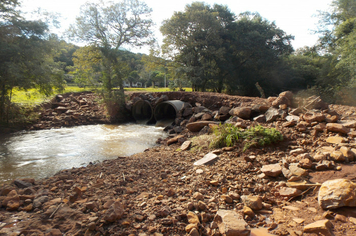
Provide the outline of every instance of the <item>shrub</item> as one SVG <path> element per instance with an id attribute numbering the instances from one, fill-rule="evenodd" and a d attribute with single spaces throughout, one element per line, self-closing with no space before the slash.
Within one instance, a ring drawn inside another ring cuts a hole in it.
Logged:
<path id="1" fill-rule="evenodd" d="M 273 128 L 266 128 L 259 125 L 245 130 L 234 126 L 231 124 L 224 124 L 213 128 L 213 132 L 215 137 L 208 147 L 213 148 L 230 147 L 239 142 L 245 142 L 243 150 L 244 151 L 253 146 L 263 146 L 278 142 L 283 140 L 283 136 L 280 132 Z"/>

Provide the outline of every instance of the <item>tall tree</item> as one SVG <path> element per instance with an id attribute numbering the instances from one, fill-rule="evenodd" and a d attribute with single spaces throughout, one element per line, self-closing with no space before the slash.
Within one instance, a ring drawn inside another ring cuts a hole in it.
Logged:
<path id="1" fill-rule="evenodd" d="M 69 30 L 72 36 L 80 41 L 88 43 L 92 46 L 99 48 L 102 54 L 103 78 L 103 86 L 105 91 L 107 103 L 110 115 L 114 118 L 118 115 L 118 109 L 113 107 L 120 106 L 120 109 L 123 109 L 123 80 L 124 76 L 120 67 L 120 60 L 118 59 L 120 55 L 120 47 L 125 46 L 140 46 L 152 43 L 152 33 L 151 28 L 153 23 L 149 16 L 152 11 L 145 3 L 138 0 L 124 0 L 118 3 L 102 1 L 99 3 L 87 3 L 81 7 L 80 16 L 76 18 L 76 23 L 72 25 Z M 114 84 L 120 86 L 120 91 L 113 93 Z"/>
<path id="2" fill-rule="evenodd" d="M 329 102 L 344 102 L 341 100 L 347 100 L 347 98 L 338 99 L 346 94 L 345 92 L 355 94 L 356 86 L 356 32 L 356 2 L 353 0 L 334 0 L 331 5 L 332 9 L 331 12 L 321 12 L 320 15 L 319 27 L 316 32 L 321 34 L 319 47 L 320 49 L 320 57 L 324 59 L 325 65 L 321 73 L 320 79 L 317 81 L 316 85 L 320 93 L 324 94 L 324 98 L 327 98 Z M 356 96 L 348 100 L 356 100 Z"/>
<path id="3" fill-rule="evenodd" d="M 136 0 L 124 0 L 119 3 L 101 1 L 100 3 L 88 3 L 82 6 L 80 16 L 76 18 L 76 24 L 72 25 L 70 29 L 71 35 L 82 41 L 88 43 L 100 49 L 104 59 L 107 72 L 104 82 L 105 89 L 110 93 L 113 87 L 113 78 L 117 71 L 117 60 L 120 47 L 125 46 L 140 46 L 152 43 L 152 30 L 151 32 L 152 21 L 150 18 L 151 9 L 143 2 Z M 121 76 L 115 76 L 119 80 L 120 88 L 123 89 Z"/>
<path id="4" fill-rule="evenodd" d="M 255 87 L 256 82 L 273 89 L 269 85 L 272 79 L 277 78 L 278 71 L 273 69 L 280 61 L 283 56 L 291 53 L 293 49 L 289 42 L 294 38 L 286 33 L 257 14 L 244 13 L 237 17 L 225 6 L 216 4 L 212 7 L 200 2 L 194 2 L 190 5 L 187 5 L 184 12 L 176 12 L 170 19 L 166 20 L 161 28 L 164 37 L 164 49 L 166 53 L 170 53 L 172 57 L 181 67 L 180 71 L 184 71 L 191 83 L 194 90 L 204 91 L 208 89 L 221 92 L 225 89 L 230 92 L 239 91 L 245 95 L 254 95 L 259 92 Z"/>
<path id="5" fill-rule="evenodd" d="M 3 18 L 0 22 L 0 109 L 0 119 L 6 119 L 5 115 L 11 101 L 12 90 L 16 87 L 20 89 L 39 88 L 41 92 L 47 94 L 51 93 L 53 86 L 61 87 L 63 82 L 63 70 L 61 70 L 60 63 L 55 62 L 53 58 L 55 50 L 53 50 L 48 34 L 48 28 L 47 24 L 41 21 L 28 21 L 21 17 L 20 11 L 17 10 L 18 4 L 17 0 L 2 0 L 0 3 L 0 14 Z"/>

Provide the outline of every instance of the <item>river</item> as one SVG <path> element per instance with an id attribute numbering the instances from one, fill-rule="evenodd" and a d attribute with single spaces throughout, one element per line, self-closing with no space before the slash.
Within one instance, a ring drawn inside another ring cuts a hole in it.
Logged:
<path id="1" fill-rule="evenodd" d="M 0 136 L 0 183 L 8 182 L 14 179 L 23 178 L 33 178 L 37 179 L 51 176 L 61 170 L 85 166 L 91 162 L 94 162 L 117 158 L 119 156 L 128 156 L 137 153 L 142 152 L 146 149 L 154 146 L 157 138 L 165 138 L 167 134 L 159 127 L 135 124 L 126 124 L 124 125 L 97 125 L 81 126 L 66 128 L 46 130 L 17 132 L 13 134 Z"/>

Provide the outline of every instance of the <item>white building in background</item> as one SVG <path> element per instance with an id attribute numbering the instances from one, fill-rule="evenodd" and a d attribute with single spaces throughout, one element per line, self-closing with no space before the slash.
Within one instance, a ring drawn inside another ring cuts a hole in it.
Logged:
<path id="1" fill-rule="evenodd" d="M 123 83 L 124 87 L 135 87 L 141 88 L 142 87 L 142 83 L 140 82 L 134 82 L 133 81 L 132 86 L 130 86 L 130 82 L 128 81 L 124 81 Z"/>

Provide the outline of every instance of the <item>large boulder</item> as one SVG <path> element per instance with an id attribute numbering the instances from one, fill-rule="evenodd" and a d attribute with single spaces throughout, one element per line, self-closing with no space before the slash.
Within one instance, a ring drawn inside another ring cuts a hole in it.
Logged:
<path id="1" fill-rule="evenodd" d="M 236 116 L 243 119 L 250 119 L 251 115 L 251 113 L 252 109 L 248 107 L 236 107 L 238 108 L 234 108 L 230 110 L 229 114 L 232 116 Z"/>
<path id="2" fill-rule="evenodd" d="M 219 231 L 221 235 L 232 236 L 249 236 L 250 234 L 250 228 L 249 230 L 248 225 L 245 221 L 242 216 L 235 211 L 229 210 L 219 210 L 216 214 L 214 218 L 214 222 L 218 225 Z"/>
<path id="3" fill-rule="evenodd" d="M 331 180 L 324 182 L 320 188 L 318 196 L 318 201 L 320 206 L 324 209 L 334 209 L 346 206 L 352 207 L 356 207 L 356 184 L 346 179 L 334 179 L 336 180 Z"/>
<path id="4" fill-rule="evenodd" d="M 198 132 L 204 127 L 209 125 L 210 124 L 218 124 L 217 122 L 209 121 L 198 121 L 196 122 L 188 123 L 186 126 L 187 129 L 192 132 Z"/>

